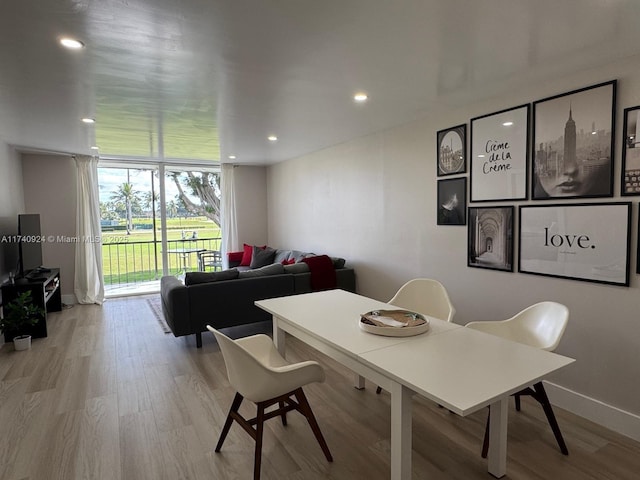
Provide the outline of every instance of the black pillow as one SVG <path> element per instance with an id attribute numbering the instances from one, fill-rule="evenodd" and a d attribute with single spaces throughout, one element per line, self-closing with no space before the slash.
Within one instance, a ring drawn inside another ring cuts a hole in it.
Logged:
<path id="1" fill-rule="evenodd" d="M 198 284 L 237 279 L 239 274 L 238 270 L 234 268 L 217 272 L 187 272 L 185 276 L 185 286 L 194 285 Z"/>
<path id="2" fill-rule="evenodd" d="M 250 268 L 253 269 L 262 267 L 274 263 L 275 253 L 276 255 L 276 250 L 267 246 L 263 249 L 257 246 L 253 246 L 252 259 L 250 263 Z"/>

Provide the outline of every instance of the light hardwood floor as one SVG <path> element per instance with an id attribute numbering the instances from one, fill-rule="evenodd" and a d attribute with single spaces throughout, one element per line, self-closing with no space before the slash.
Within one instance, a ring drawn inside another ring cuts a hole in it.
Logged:
<path id="1" fill-rule="evenodd" d="M 0 480 L 98 479 L 102 480 L 249 479 L 252 473 L 253 441 L 239 426 L 234 425 L 220 454 L 212 451 L 234 393 L 228 384 L 222 357 L 212 335 L 205 334 L 203 349 L 196 349 L 194 339 L 176 338 L 161 331 L 144 297 L 109 300 L 102 306 L 78 306 L 49 316 L 49 338 L 35 340 L 30 352 L 14 352 L 11 344 L 0 349 Z M 352 373 L 294 339 L 287 343 L 289 359 L 318 359 L 326 369 L 327 381 L 305 389 L 335 459 L 332 464 L 327 463 L 307 424 L 299 414 L 290 414 L 287 428 L 274 418 L 265 427 L 262 474 L 264 480 L 309 480 L 320 479 L 373 480 L 389 478 L 389 395 L 376 395 L 372 383 L 363 392 L 352 388 Z M 510 411 L 507 478 L 512 479 L 616 479 L 640 479 L 640 444 L 557 408 L 556 413 L 570 452 L 568 457 L 561 455 L 539 406 L 524 398 L 522 412 Z M 423 399 L 415 398 L 413 420 L 413 479 L 492 479 L 480 454 L 486 411 L 463 419 Z M 268 324 L 257 328 L 268 331 Z M 243 413 L 252 413 L 245 405 Z"/>

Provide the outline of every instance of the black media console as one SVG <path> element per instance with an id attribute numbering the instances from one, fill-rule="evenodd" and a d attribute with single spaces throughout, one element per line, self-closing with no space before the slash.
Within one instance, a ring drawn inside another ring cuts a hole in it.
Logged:
<path id="1" fill-rule="evenodd" d="M 53 268 L 46 271 L 34 272 L 22 278 L 16 279 L 14 283 L 6 283 L 2 285 L 2 301 L 5 305 L 12 301 L 25 291 L 31 291 L 33 300 L 35 304 L 43 308 L 45 312 L 38 323 L 31 327 L 31 337 L 36 338 L 47 337 L 47 312 L 56 312 L 62 310 L 62 306 L 60 282 L 60 272 L 58 268 Z M 9 342 L 13 339 L 13 335 L 9 335 L 5 332 L 5 342 Z"/>

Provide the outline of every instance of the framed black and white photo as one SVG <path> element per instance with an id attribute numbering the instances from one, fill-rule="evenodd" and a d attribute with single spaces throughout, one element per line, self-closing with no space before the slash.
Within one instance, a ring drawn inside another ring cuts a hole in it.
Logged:
<path id="1" fill-rule="evenodd" d="M 622 170 L 621 195 L 640 195 L 640 121 L 640 106 L 624 109 L 624 114 L 622 158 Z"/>
<path id="2" fill-rule="evenodd" d="M 529 104 L 471 119 L 471 189 L 470 202 L 505 200 L 521 200 L 527 198 L 527 184 L 528 128 L 530 106 Z"/>
<path id="3" fill-rule="evenodd" d="M 466 225 L 466 177 L 451 179 L 439 180 L 437 194 L 438 198 L 437 225 Z"/>
<path id="4" fill-rule="evenodd" d="M 615 115 L 616 80 L 608 82 L 533 102 L 532 199 L 537 200 L 565 198 L 609 197 L 613 195 L 613 166 Z"/>
<path id="5" fill-rule="evenodd" d="M 468 207 L 468 266 L 482 268 L 506 271 L 513 271 L 513 220 L 514 206 L 502 206 L 498 207 Z"/>
<path id="6" fill-rule="evenodd" d="M 437 134 L 437 144 L 438 148 L 437 155 L 437 176 L 442 176 L 466 173 L 466 124 L 438 131 Z"/>
<path id="7" fill-rule="evenodd" d="M 561 204 L 538 206 L 520 206 L 519 272 L 625 286 L 629 286 L 629 256 L 631 205 L 628 201 L 619 203 L 577 204 L 569 205 Z"/>

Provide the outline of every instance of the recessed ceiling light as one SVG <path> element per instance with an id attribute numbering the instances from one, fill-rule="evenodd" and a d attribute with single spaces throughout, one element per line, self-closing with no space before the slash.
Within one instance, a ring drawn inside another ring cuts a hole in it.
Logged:
<path id="1" fill-rule="evenodd" d="M 64 37 L 59 40 L 61 45 L 69 49 L 76 50 L 80 49 L 84 47 L 84 43 L 78 40 L 72 38 L 66 37 Z"/>
<path id="2" fill-rule="evenodd" d="M 268 135 L 268 140 L 272 142 L 276 142 L 278 139 L 278 137 L 274 135 L 270 135 L 269 137 Z"/>
<path id="3" fill-rule="evenodd" d="M 229 159 L 234 160 L 232 159 L 236 159 L 236 156 L 234 155 L 229 155 L 228 158 Z"/>
<path id="4" fill-rule="evenodd" d="M 93 147 L 89 147 L 93 150 L 97 150 L 100 148 L 96 146 L 91 146 Z"/>
<path id="5" fill-rule="evenodd" d="M 91 124 L 95 123 L 95 119 L 87 117 L 83 118 L 82 117 L 82 122 L 87 124 Z"/>
<path id="6" fill-rule="evenodd" d="M 479 154 L 478 156 L 479 158 L 483 158 L 486 156 L 483 154 Z"/>
<path id="7" fill-rule="evenodd" d="M 368 100 L 368 96 L 366 93 L 362 92 L 359 92 L 355 94 L 354 93 L 353 100 L 359 103 L 362 103 Z"/>
<path id="8" fill-rule="evenodd" d="M 513 122 L 512 121 L 509 121 L 505 122 L 501 125 L 506 126 L 512 126 L 513 124 Z"/>

